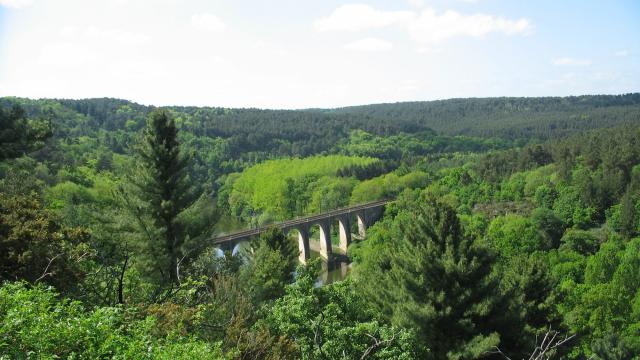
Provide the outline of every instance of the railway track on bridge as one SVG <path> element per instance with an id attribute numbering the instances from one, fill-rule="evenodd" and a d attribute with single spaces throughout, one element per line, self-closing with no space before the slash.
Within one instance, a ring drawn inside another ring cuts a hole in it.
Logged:
<path id="1" fill-rule="evenodd" d="M 379 207 L 390 202 L 392 200 L 387 199 L 333 210 L 325 213 L 307 216 L 268 225 L 256 228 L 244 230 L 232 233 L 215 236 L 209 239 L 212 244 L 217 245 L 229 242 L 235 242 L 236 240 L 258 235 L 263 232 L 272 227 L 287 228 L 291 228 L 299 225 L 329 219 L 338 216 Z"/>

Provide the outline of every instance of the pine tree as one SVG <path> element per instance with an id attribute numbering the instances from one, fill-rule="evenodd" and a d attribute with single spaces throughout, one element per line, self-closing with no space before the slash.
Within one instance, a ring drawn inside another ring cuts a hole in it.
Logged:
<path id="1" fill-rule="evenodd" d="M 435 359 L 467 358 L 478 358 L 499 344 L 503 349 L 512 347 L 502 341 L 500 332 L 511 332 L 518 323 L 517 314 L 511 319 L 511 305 L 506 294 L 501 292 L 498 279 L 492 275 L 495 256 L 489 249 L 478 244 L 464 234 L 456 214 L 451 208 L 432 199 L 418 206 L 412 217 L 400 224 L 403 238 L 395 252 L 391 255 L 388 292 L 391 300 L 392 321 L 399 326 L 414 328 Z"/>
<path id="2" fill-rule="evenodd" d="M 621 206 L 621 212 L 620 217 L 621 227 L 620 231 L 625 237 L 630 238 L 634 236 L 636 232 L 636 220 L 635 207 L 630 189 L 628 189 L 622 198 L 620 202 Z"/>
<path id="3" fill-rule="evenodd" d="M 179 280 L 179 262 L 182 258 L 181 246 L 185 243 L 177 219 L 178 215 L 194 202 L 193 189 L 189 182 L 187 171 L 190 158 L 181 153 L 177 135 L 178 131 L 172 117 L 165 110 L 155 110 L 148 115 L 147 124 L 137 148 L 137 153 L 140 165 L 132 180 L 138 191 L 138 197 L 146 206 L 147 215 L 151 218 L 157 231 L 149 233 L 148 239 L 152 257 L 161 273 L 164 280 L 173 283 Z"/>
<path id="4" fill-rule="evenodd" d="M 31 151 L 42 145 L 44 141 L 52 135 L 51 130 L 51 125 L 41 121 L 37 122 L 28 122 L 25 116 L 25 112 L 19 105 L 15 104 L 10 110 L 0 109 L 0 161 L 19 157 L 30 151 Z"/>

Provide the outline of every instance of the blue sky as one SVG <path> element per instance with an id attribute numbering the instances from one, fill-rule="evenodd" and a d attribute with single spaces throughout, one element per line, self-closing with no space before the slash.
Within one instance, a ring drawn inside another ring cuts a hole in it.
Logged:
<path id="1" fill-rule="evenodd" d="M 146 104 L 278 108 L 333 107 L 372 103 L 486 96 L 544 96 L 640 92 L 640 1 L 580 1 L 416 0 L 377 1 L 227 0 L 0 0 L 0 96 L 79 98 L 108 96 L 127 99 Z"/>

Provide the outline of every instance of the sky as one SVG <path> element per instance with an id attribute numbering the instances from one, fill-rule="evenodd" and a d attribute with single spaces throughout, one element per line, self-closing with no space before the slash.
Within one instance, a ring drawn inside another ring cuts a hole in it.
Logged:
<path id="1" fill-rule="evenodd" d="M 640 91 L 640 0 L 547 0 L 525 1 L 478 0 L 397 0 L 393 1 L 285 0 L 0 0 L 0 95 L 34 98 L 77 98 L 110 97 L 126 99 L 148 105 L 180 105 L 271 108 L 329 108 L 362 104 L 472 97 L 517 96 L 561 96 L 591 94 L 618 94 Z"/>

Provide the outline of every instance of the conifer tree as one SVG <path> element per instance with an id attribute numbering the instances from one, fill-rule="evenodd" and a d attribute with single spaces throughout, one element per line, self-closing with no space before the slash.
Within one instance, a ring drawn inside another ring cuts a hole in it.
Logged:
<path id="1" fill-rule="evenodd" d="M 499 281 L 492 273 L 495 256 L 489 249 L 478 244 L 464 234 L 456 214 L 451 208 L 432 199 L 418 205 L 409 218 L 404 218 L 400 226 L 403 237 L 396 248 L 390 255 L 387 294 L 392 322 L 400 326 L 414 328 L 425 346 L 429 348 L 434 359 L 467 359 L 481 357 L 498 345 L 504 348 L 512 347 L 501 343 L 501 333 L 513 330 L 511 326 L 518 326 L 516 317 L 509 319 L 511 312 L 509 300 L 499 289 Z"/>
<path id="2" fill-rule="evenodd" d="M 182 258 L 182 246 L 184 242 L 184 238 L 177 220 L 178 215 L 194 202 L 193 189 L 189 182 L 187 171 L 190 158 L 181 153 L 180 146 L 177 137 L 178 130 L 172 117 L 164 110 L 155 110 L 148 115 L 147 124 L 137 148 L 137 153 L 140 164 L 132 181 L 138 191 L 138 197 L 144 203 L 147 215 L 152 219 L 156 231 L 152 232 L 148 231 L 148 245 L 157 267 L 160 271 L 164 280 L 173 283 L 179 280 L 179 262 Z"/>
<path id="3" fill-rule="evenodd" d="M 19 105 L 15 104 L 10 110 L 6 110 L 0 107 L 0 161 L 19 157 L 43 144 L 43 142 L 52 135 L 51 130 L 51 125 L 41 121 L 30 123 L 26 119 L 24 110 Z"/>

